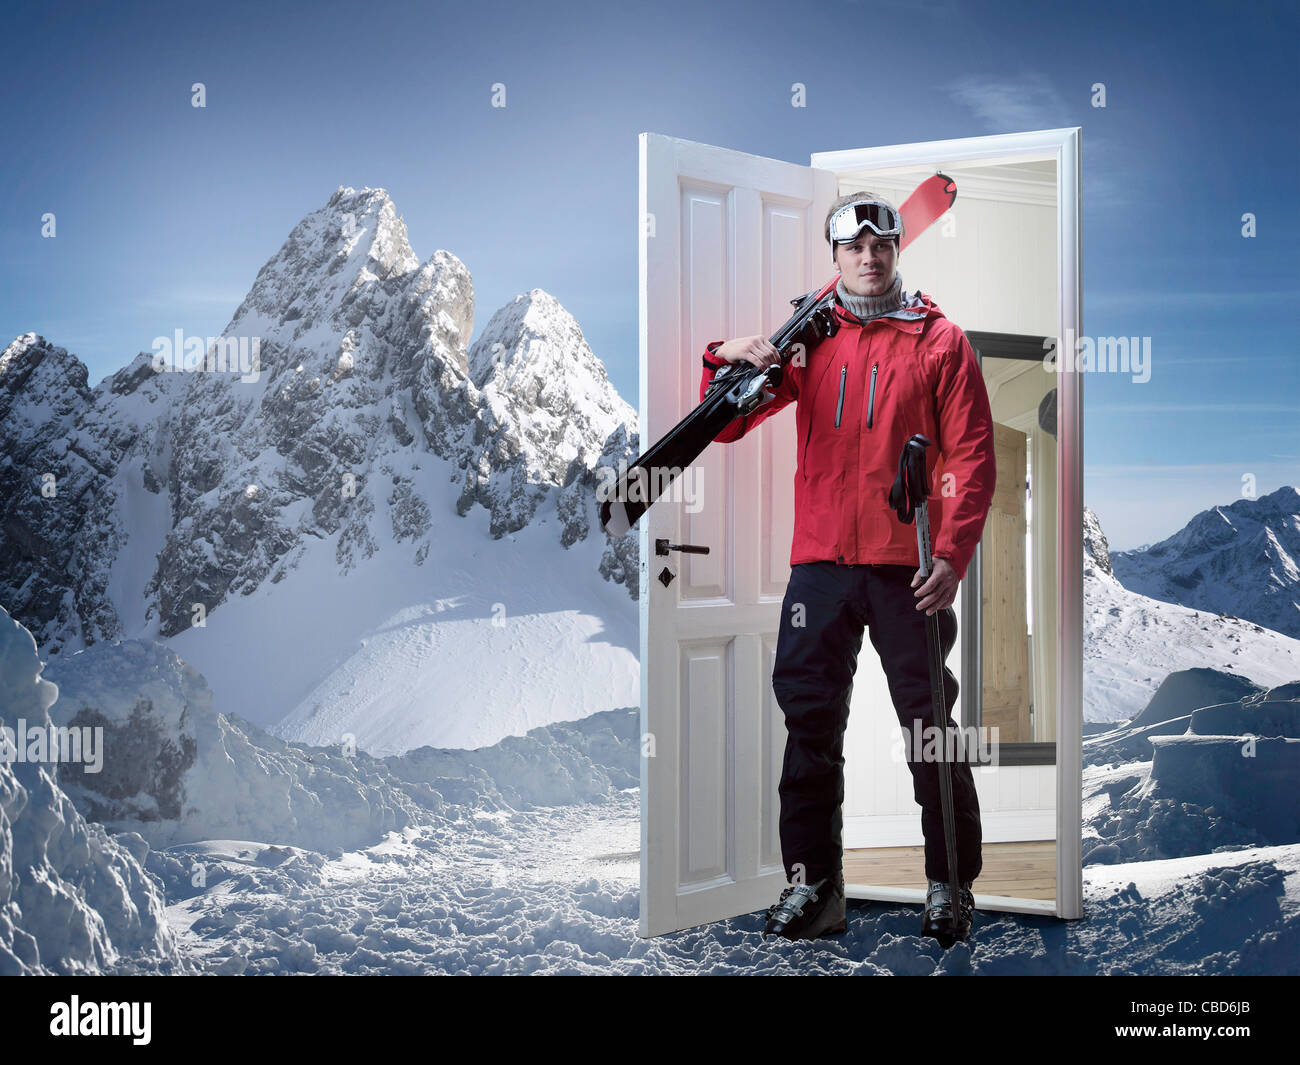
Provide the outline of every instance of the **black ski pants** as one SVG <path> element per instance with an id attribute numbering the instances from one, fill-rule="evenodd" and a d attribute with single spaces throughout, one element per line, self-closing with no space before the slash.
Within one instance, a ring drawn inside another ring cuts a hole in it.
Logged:
<path id="1" fill-rule="evenodd" d="M 775 696 L 785 716 L 787 739 L 779 788 L 781 851 L 788 879 L 795 883 L 797 871 L 808 884 L 842 869 L 843 742 L 857 660 L 865 626 L 886 674 L 891 699 L 904 735 L 915 800 L 920 805 L 927 878 L 949 881 L 937 761 L 921 747 L 913 750 L 914 720 L 921 740 L 932 736 L 933 717 L 925 612 L 917 610 L 912 582 L 917 566 L 877 564 L 850 565 L 821 561 L 793 565 L 784 600 L 772 681 Z M 956 761 L 951 763 L 960 879 L 975 880 L 982 868 L 982 828 L 972 772 L 957 745 Z M 957 620 L 952 607 L 936 612 L 944 660 L 956 640 Z M 958 681 L 945 664 L 943 680 L 950 727 L 955 728 L 951 712 L 958 693 Z"/>

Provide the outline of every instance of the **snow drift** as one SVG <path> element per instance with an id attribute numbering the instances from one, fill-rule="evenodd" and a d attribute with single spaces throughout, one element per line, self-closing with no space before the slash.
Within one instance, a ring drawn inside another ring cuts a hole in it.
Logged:
<path id="1" fill-rule="evenodd" d="M 1300 777 L 1300 681 L 1265 690 L 1255 687 L 1229 703 L 1215 700 L 1224 689 L 1241 689 L 1241 678 L 1201 670 L 1171 675 L 1161 687 L 1177 694 L 1156 699 L 1130 724 L 1084 740 L 1084 865 L 1170 858 L 1248 847 L 1300 844 L 1300 806 L 1293 786 Z"/>
<path id="2" fill-rule="evenodd" d="M 611 711 L 577 722 L 542 727 L 483 750 L 417 748 L 400 756 L 377 758 L 352 742 L 319 747 L 281 740 L 238 716 L 216 713 L 206 680 L 169 648 L 153 641 L 106 641 L 47 665 L 46 676 L 57 683 L 60 695 L 49 711 L 56 726 L 102 728 L 104 771 L 94 775 L 70 774 L 65 787 L 83 812 L 114 831 L 133 831 L 155 848 L 214 839 L 250 840 L 335 854 L 380 842 L 385 835 L 418 825 L 463 818 L 467 809 L 501 810 L 598 799 L 637 782 L 637 711 Z"/>
<path id="3" fill-rule="evenodd" d="M 11 738 L 0 764 L 0 974 L 62 974 L 146 971 L 182 971 L 186 968 L 164 916 L 165 901 L 160 886 L 142 865 L 148 845 L 138 836 L 114 838 L 99 824 L 86 820 L 58 784 L 60 769 L 55 762 L 20 761 Z M 49 728 L 47 711 L 58 695 L 56 687 L 42 676 L 33 636 L 0 607 L 0 724 L 14 732 Z M 64 775 L 79 776 L 81 765 L 61 766 Z"/>

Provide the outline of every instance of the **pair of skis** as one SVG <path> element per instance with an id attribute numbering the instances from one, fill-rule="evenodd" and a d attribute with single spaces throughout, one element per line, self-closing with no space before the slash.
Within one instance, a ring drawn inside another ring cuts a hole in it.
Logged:
<path id="1" fill-rule="evenodd" d="M 836 330 L 833 302 L 838 274 L 820 289 L 792 301 L 796 308 L 790 319 L 769 339 L 780 355 L 780 363 L 761 370 L 745 360 L 720 367 L 700 404 L 632 464 L 600 502 L 600 520 L 605 533 L 620 537 L 633 528 L 643 514 L 728 425 L 774 398 L 769 389 L 779 386 L 786 365 L 800 347 L 807 350 Z M 940 172 L 919 185 L 899 209 L 903 219 L 902 251 L 956 201 L 956 183 Z"/>
<path id="2" fill-rule="evenodd" d="M 611 495 L 602 501 L 600 515 L 603 528 L 610 536 L 621 536 L 634 526 L 644 512 L 730 423 L 774 398 L 767 388 L 779 386 L 785 366 L 800 343 L 806 348 L 835 330 L 836 324 L 829 300 L 835 288 L 835 280 L 795 301 L 797 309 L 792 317 L 770 338 L 782 358 L 780 363 L 761 370 L 748 362 L 731 363 L 719 369 L 699 405 L 654 445 L 643 453 L 618 481 Z"/>

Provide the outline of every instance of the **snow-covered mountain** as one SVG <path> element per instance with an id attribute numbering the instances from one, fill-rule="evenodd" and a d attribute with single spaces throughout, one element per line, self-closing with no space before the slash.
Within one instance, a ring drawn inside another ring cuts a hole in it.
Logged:
<path id="1" fill-rule="evenodd" d="M 305 218 L 263 268 L 218 342 L 193 356 L 207 372 L 155 372 L 155 356 L 146 352 L 91 390 L 79 359 L 34 333 L 18 337 L 0 355 L 0 603 L 34 632 L 43 656 L 67 653 L 109 638 L 161 637 L 211 681 L 217 706 L 268 727 L 288 719 L 286 733 L 334 743 L 347 733 L 376 754 L 430 743 L 473 747 L 545 723 L 636 702 L 636 538 L 607 539 L 596 517 L 597 466 L 631 462 L 639 450 L 635 410 L 618 396 L 575 321 L 553 297 L 535 288 L 496 313 L 470 350 L 474 307 L 471 277 L 457 257 L 441 249 L 421 264 L 385 191 L 340 188 L 324 207 Z M 577 689 L 563 682 L 577 672 L 589 682 Z"/>
<path id="2" fill-rule="evenodd" d="M 1286 486 L 1256 499 L 1245 498 L 1197 514 L 1179 532 L 1153 545 L 1112 555 L 1114 572 L 1124 587 L 1155 599 L 1242 618 L 1293 637 L 1300 636 L 1300 491 Z"/>
<path id="3" fill-rule="evenodd" d="M 45 654 L 118 634 L 125 626 L 142 624 L 145 606 L 138 593 L 153 564 L 150 543 L 165 533 L 167 456 L 173 423 L 188 382 L 176 374 L 155 374 L 145 354 L 90 389 L 86 366 L 65 350 L 30 332 L 12 341 L 0 356 L 0 602 L 32 630 Z"/>
<path id="4" fill-rule="evenodd" d="M 1152 598 L 1123 586 L 1112 571 L 1112 560 L 1101 525 L 1092 509 L 1084 507 L 1084 720 L 1090 722 L 1119 722 L 1131 719 L 1146 707 L 1168 674 L 1201 667 L 1223 671 L 1271 687 L 1300 678 L 1300 640 L 1238 617 L 1228 617 Z"/>

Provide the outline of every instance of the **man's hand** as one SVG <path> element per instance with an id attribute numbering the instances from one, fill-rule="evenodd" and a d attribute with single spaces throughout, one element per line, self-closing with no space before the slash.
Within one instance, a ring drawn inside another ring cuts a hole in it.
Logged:
<path id="1" fill-rule="evenodd" d="M 934 558 L 931 575 L 922 583 L 922 574 L 918 568 L 910 585 L 915 589 L 914 596 L 918 598 L 916 609 L 926 611 L 927 616 L 951 605 L 954 601 L 959 583 L 959 579 L 953 567 L 946 559 Z"/>
<path id="2" fill-rule="evenodd" d="M 714 356 L 732 363 L 746 360 L 761 369 L 780 363 L 780 352 L 762 335 L 728 339 L 713 351 Z"/>

